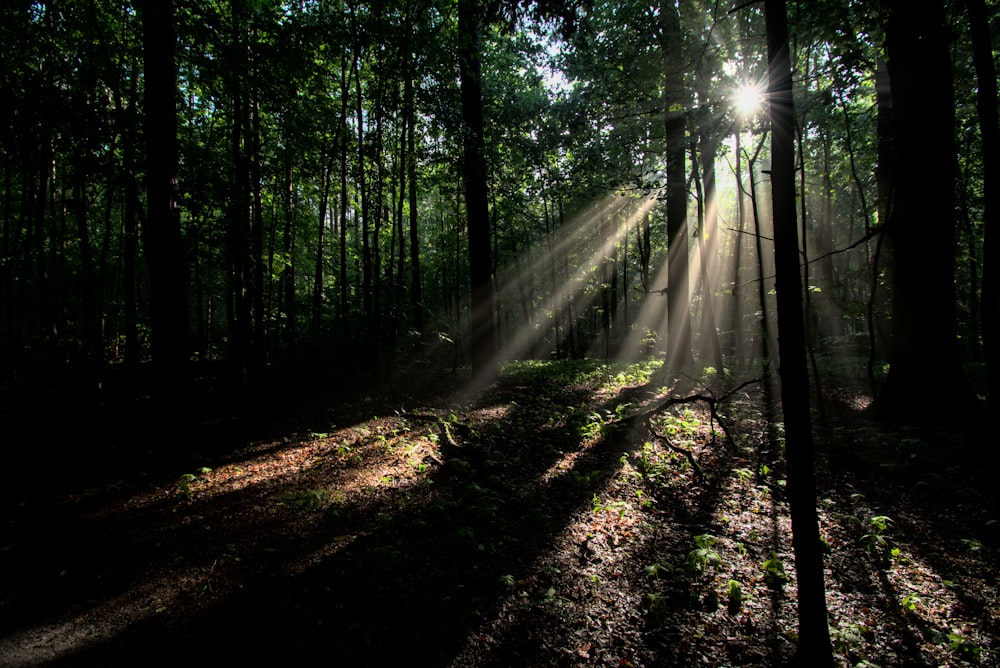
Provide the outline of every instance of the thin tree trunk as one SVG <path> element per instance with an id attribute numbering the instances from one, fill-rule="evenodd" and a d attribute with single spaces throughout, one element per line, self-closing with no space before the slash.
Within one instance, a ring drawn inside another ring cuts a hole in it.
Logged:
<path id="1" fill-rule="evenodd" d="M 981 318 L 983 345 L 989 385 L 989 401 L 993 408 L 998 407 L 1000 394 L 1000 119 L 998 115 L 997 75 L 993 57 L 985 0 L 968 0 L 967 5 L 973 42 L 974 60 L 979 85 L 977 102 L 983 146 L 985 207 L 984 214 L 984 233 L 981 299 Z"/>
<path id="2" fill-rule="evenodd" d="M 145 107 L 145 133 L 147 145 L 146 180 L 147 198 L 146 255 L 150 270 L 152 351 L 157 388 L 165 399 L 179 398 L 182 385 L 186 382 L 189 352 L 185 295 L 185 270 L 178 201 L 177 176 L 177 142 L 175 47 L 172 0 L 145 0 L 142 6 Z"/>
<path id="3" fill-rule="evenodd" d="M 478 0 L 458 0 L 459 64 L 463 127 L 464 169 L 471 287 L 470 345 L 472 356 L 472 374 L 475 381 L 484 382 L 496 375 L 499 368 L 492 274 L 492 257 L 490 245 L 490 227 L 487 186 L 487 172 L 485 156 L 483 106 L 480 66 L 480 45 L 479 32 L 482 9 Z"/>
<path id="4" fill-rule="evenodd" d="M 264 235 L 262 192 L 262 170 L 260 112 L 258 77 L 256 67 L 251 67 L 251 82 L 248 111 L 251 131 L 250 140 L 250 185 L 252 194 L 250 223 L 251 249 L 249 266 L 252 279 L 251 302 L 253 319 L 251 338 L 251 374 L 258 379 L 266 367 L 267 351 L 267 318 L 269 312 L 264 303 L 265 295 L 265 273 L 263 269 Z M 268 279 L 268 291 L 269 295 L 274 283 Z M 272 242 L 269 249 L 274 249 L 273 239 L 274 226 L 272 226 Z M 251 33 L 256 41 L 256 26 Z M 273 272 L 267 271 L 267 277 L 271 276 Z M 272 201 L 277 202 L 279 198 L 275 197 Z"/>
<path id="5" fill-rule="evenodd" d="M 82 315 L 84 364 L 88 380 L 96 382 L 99 378 L 103 361 L 100 323 L 96 303 L 93 256 L 88 223 L 88 204 L 86 190 L 86 173 L 82 166 L 78 165 L 74 173 L 74 207 L 80 246 L 80 288 L 82 305 Z"/>
<path id="6" fill-rule="evenodd" d="M 284 170 L 284 200 L 283 204 L 284 212 L 283 246 L 284 262 L 282 270 L 282 285 L 284 293 L 285 331 L 284 341 L 287 355 L 294 355 L 296 339 L 296 309 L 294 255 L 294 211 L 293 168 L 290 150 L 286 150 Z"/>
<path id="7" fill-rule="evenodd" d="M 762 369 L 767 375 L 773 362 L 771 355 L 775 348 L 771 343 L 771 335 L 767 304 L 767 290 L 765 286 L 765 269 L 762 233 L 754 173 L 756 161 L 763 144 L 763 138 L 753 156 L 748 156 L 747 166 L 750 189 L 750 196 L 751 210 L 754 223 L 754 237 L 758 274 L 756 283 L 761 317 L 760 330 L 761 343 L 760 348 Z"/>
<path id="8" fill-rule="evenodd" d="M 799 269 L 799 247 L 796 229 L 794 155 L 794 118 L 791 67 L 785 1 L 781 0 L 765 0 L 768 53 L 768 90 L 771 114 L 772 160 L 772 187 L 775 245 L 776 283 L 781 350 L 780 359 L 781 394 L 786 433 L 787 488 L 792 526 L 792 540 L 797 579 L 797 596 L 799 616 L 799 633 L 796 663 L 803 666 L 833 667 L 833 658 L 828 623 L 820 537 L 817 511 L 813 445 L 809 401 L 809 383 L 805 355 L 805 336 L 802 302 L 802 284 Z"/>
<path id="9" fill-rule="evenodd" d="M 742 182 L 742 171 L 741 162 L 742 158 L 741 141 L 742 130 L 738 128 L 735 137 L 735 176 L 737 184 L 737 226 L 735 242 L 732 295 L 733 299 L 734 344 L 733 350 L 736 360 L 736 368 L 742 370 L 746 362 L 743 320 L 743 301 L 740 270 L 742 262 L 744 241 L 743 237 L 745 224 L 745 194 Z"/>
<path id="10" fill-rule="evenodd" d="M 680 17 L 673 0 L 662 4 L 664 40 L 666 47 L 666 71 L 664 87 L 666 146 L 668 264 L 667 322 L 668 336 L 667 362 L 670 370 L 677 371 L 693 364 L 690 327 L 690 295 L 688 271 L 689 251 L 687 217 L 687 198 L 685 168 L 685 118 L 683 109 L 685 102 L 683 61 L 680 49 L 681 41 Z"/>
<path id="11" fill-rule="evenodd" d="M 324 282 L 326 231 L 333 166 L 333 154 L 332 150 L 322 166 L 317 238 L 316 258 L 313 279 L 312 305 L 309 329 L 310 333 L 315 334 L 319 331 L 322 319 L 322 312 L 324 301 Z"/>
<path id="12" fill-rule="evenodd" d="M 702 336 L 705 341 L 701 346 L 710 348 L 713 361 L 720 376 L 724 373 L 724 363 L 714 311 L 715 306 L 714 291 L 708 266 L 712 253 L 707 250 L 710 242 L 706 242 L 706 235 L 710 240 L 713 247 L 717 225 L 715 204 L 714 146 L 709 142 L 706 149 L 707 134 L 702 134 L 702 156 L 705 173 L 699 176 L 697 157 L 692 148 L 692 158 L 693 178 L 696 189 L 697 213 L 697 232 L 700 274 L 702 291 Z"/>
<path id="13" fill-rule="evenodd" d="M 895 125 L 895 178 L 889 232 L 893 247 L 893 345 L 888 376 L 873 408 L 889 419 L 922 421 L 929 417 L 924 405 L 927 355 L 934 354 L 935 380 L 948 389 L 938 401 L 942 410 L 964 410 L 975 401 L 962 366 L 958 344 L 955 284 L 955 184 L 954 89 L 948 44 L 950 36 L 942 0 L 891 1 L 886 36 Z M 934 165 L 935 175 L 929 198 L 925 165 Z"/>
<path id="14" fill-rule="evenodd" d="M 409 205 L 410 297 L 413 329 L 418 337 L 418 347 L 422 351 L 424 338 L 423 305 L 423 296 L 422 292 L 418 216 L 417 164 L 416 145 L 416 109 L 413 76 L 412 70 L 405 83 L 404 94 L 404 108 L 408 118 L 409 135 L 408 158 L 407 165 L 409 173 Z"/>

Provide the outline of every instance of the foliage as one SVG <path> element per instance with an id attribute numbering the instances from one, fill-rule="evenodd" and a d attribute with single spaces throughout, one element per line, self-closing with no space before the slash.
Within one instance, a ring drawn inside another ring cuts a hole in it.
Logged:
<path id="1" fill-rule="evenodd" d="M 783 562 L 774 550 L 772 550 L 769 557 L 762 564 L 762 568 L 764 572 L 766 581 L 773 586 L 781 586 L 788 582 L 788 576 L 785 571 Z"/>
<path id="2" fill-rule="evenodd" d="M 720 555 L 714 548 L 717 538 L 709 534 L 701 534 L 694 537 L 696 548 L 689 553 L 685 565 L 685 571 L 690 579 L 695 580 L 705 576 L 710 568 L 715 570 L 723 565 Z"/>

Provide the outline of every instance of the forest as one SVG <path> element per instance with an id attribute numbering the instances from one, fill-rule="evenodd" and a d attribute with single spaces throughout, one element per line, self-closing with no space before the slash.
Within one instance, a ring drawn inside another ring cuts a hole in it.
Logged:
<path id="1" fill-rule="evenodd" d="M 4 460 L 0 502 L 0 665 L 17 667 L 212 664 L 427 666 L 1000 666 L 1000 508 L 994 474 L 1000 462 L 991 429 L 1000 385 L 1000 106 L 997 88 L 1000 6 L 985 0 L 296 0 L 5 0 L 0 11 L 0 413 Z"/>

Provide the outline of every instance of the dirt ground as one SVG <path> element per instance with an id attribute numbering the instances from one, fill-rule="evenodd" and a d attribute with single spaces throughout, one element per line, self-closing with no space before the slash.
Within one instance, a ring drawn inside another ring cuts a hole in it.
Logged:
<path id="1" fill-rule="evenodd" d="M 788 660 L 796 646 L 795 580 L 784 491 L 781 423 L 770 418 L 759 381 L 721 398 L 738 381 L 666 379 L 655 364 L 617 366 L 588 361 L 509 364 L 500 380 L 481 392 L 464 391 L 462 375 L 423 373 L 388 390 L 357 392 L 289 382 L 255 393 L 205 382 L 178 414 L 163 414 L 135 399 L 11 392 L 3 414 L 7 456 L 0 549 L 0 666 L 201 665 L 219 663 L 358 666 L 772 666 Z M 837 390 L 824 398 L 825 420 L 816 419 L 821 534 L 825 542 L 830 627 L 839 666 L 1000 666 L 1000 599 L 996 585 L 998 525 L 995 475 L 981 455 L 984 436 L 970 436 L 962 416 L 950 416 L 947 430 L 891 428 L 865 418 L 863 393 Z M 714 421 L 707 400 L 669 401 L 699 395 L 719 399 Z"/>

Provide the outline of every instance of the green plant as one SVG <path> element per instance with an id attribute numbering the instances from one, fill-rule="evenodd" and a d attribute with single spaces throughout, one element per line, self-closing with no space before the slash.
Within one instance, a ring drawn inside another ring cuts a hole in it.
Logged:
<path id="1" fill-rule="evenodd" d="M 947 636 L 951 650 L 959 655 L 966 660 L 976 662 L 980 661 L 982 649 L 979 646 L 956 631 L 953 631 Z"/>
<path id="2" fill-rule="evenodd" d="M 611 422 L 610 415 L 606 416 L 596 411 L 589 414 L 585 423 L 580 427 L 579 432 L 582 439 L 589 440 L 594 439 L 601 436 L 606 425 Z"/>
<path id="3" fill-rule="evenodd" d="M 693 579 L 702 577 L 707 571 L 709 567 L 717 567 L 721 566 L 722 562 L 721 556 L 713 548 L 716 541 L 716 537 L 709 534 L 702 534 L 694 537 L 696 548 L 689 553 L 687 558 L 685 567 L 689 578 Z"/>
<path id="4" fill-rule="evenodd" d="M 649 510 L 654 508 L 655 504 L 653 500 L 644 498 L 644 493 L 642 489 L 637 489 L 635 493 L 636 497 L 640 504 L 641 508 Z"/>
<path id="5" fill-rule="evenodd" d="M 278 505 L 288 506 L 304 512 L 313 511 L 318 509 L 325 505 L 328 499 L 328 493 L 325 489 L 319 488 L 314 489 L 292 490 L 285 492 L 278 497 Z"/>
<path id="6" fill-rule="evenodd" d="M 645 595 L 645 600 L 648 607 L 651 611 L 661 611 L 667 609 L 667 598 L 662 592 L 647 592 Z"/>
<path id="7" fill-rule="evenodd" d="M 593 512 L 598 513 L 605 511 L 610 511 L 617 512 L 620 518 L 624 517 L 627 512 L 632 509 L 632 505 L 625 501 L 619 500 L 606 503 L 601 502 L 596 493 L 595 493 L 592 500 L 593 504 Z"/>
<path id="8" fill-rule="evenodd" d="M 726 596 L 728 600 L 728 609 L 733 613 L 739 610 L 744 600 L 744 594 L 742 586 L 740 582 L 736 580 L 730 579 L 728 582 L 726 592 Z"/>
<path id="9" fill-rule="evenodd" d="M 659 562 L 655 562 L 644 567 L 644 571 L 647 577 L 653 579 L 659 579 L 665 575 L 669 577 L 673 575 L 675 570 L 672 565 Z"/>
<path id="10" fill-rule="evenodd" d="M 894 557 L 899 555 L 898 549 L 892 548 L 890 541 L 886 533 L 889 527 L 893 524 L 893 520 L 889 517 L 884 515 L 876 515 L 869 518 L 869 532 L 862 536 L 861 543 L 868 552 L 884 557 L 889 554 Z"/>
<path id="11" fill-rule="evenodd" d="M 966 549 L 971 553 L 975 553 L 983 551 L 983 544 L 977 539 L 973 538 L 971 539 L 962 539 L 962 543 L 966 546 Z"/>
<path id="12" fill-rule="evenodd" d="M 784 568 L 782 560 L 778 556 L 776 551 L 772 550 L 769 558 L 763 562 L 762 567 L 765 573 L 765 579 L 771 586 L 779 586 L 785 584 L 788 580 L 788 576 Z"/>
<path id="13" fill-rule="evenodd" d="M 186 500 L 192 499 L 191 486 L 192 484 L 202 479 L 199 475 L 204 475 L 212 472 L 212 469 L 208 467 L 202 467 L 198 469 L 198 474 L 187 473 L 183 474 L 178 478 L 177 485 L 177 493 Z"/>
<path id="14" fill-rule="evenodd" d="M 924 602 L 922 597 L 912 593 L 906 595 L 901 601 L 901 606 L 905 611 L 914 612 L 918 606 L 923 605 Z"/>
<path id="15" fill-rule="evenodd" d="M 864 624 L 851 622 L 830 629 L 830 636 L 836 651 L 846 654 L 859 648 L 865 643 L 865 636 L 871 633 Z"/>

